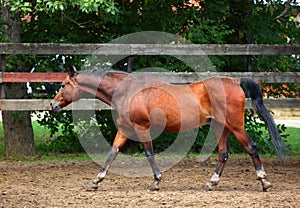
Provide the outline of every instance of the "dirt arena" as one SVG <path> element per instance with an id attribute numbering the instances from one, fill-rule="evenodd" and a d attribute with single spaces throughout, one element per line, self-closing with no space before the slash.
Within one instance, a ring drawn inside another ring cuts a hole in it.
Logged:
<path id="1" fill-rule="evenodd" d="M 278 159 L 263 158 L 265 169 L 268 174 L 268 179 L 273 183 L 273 187 L 267 192 L 262 192 L 260 183 L 256 179 L 256 174 L 249 157 L 230 157 L 219 185 L 214 191 L 206 191 L 201 188 L 210 178 L 214 169 L 216 158 L 211 158 L 203 163 L 194 158 L 186 158 L 170 170 L 163 172 L 163 180 L 160 185 L 162 189 L 156 193 L 148 190 L 153 177 L 131 178 L 109 173 L 107 177 L 102 183 L 97 191 L 86 191 L 85 186 L 95 177 L 99 170 L 99 165 L 91 161 L 79 162 L 35 162 L 31 163 L 19 162 L 0 162 L 0 207 L 103 207 L 148 207 L 152 208 L 165 207 L 247 207 L 300 207 L 300 159 L 288 159 L 285 166 L 281 165 Z"/>

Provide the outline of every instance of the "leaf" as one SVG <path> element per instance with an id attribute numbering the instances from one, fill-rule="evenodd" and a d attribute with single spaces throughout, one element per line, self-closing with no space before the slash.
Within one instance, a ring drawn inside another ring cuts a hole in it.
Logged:
<path id="1" fill-rule="evenodd" d="M 59 8 L 62 12 L 64 10 L 64 6 L 61 4 L 60 6 L 59 4 Z"/>

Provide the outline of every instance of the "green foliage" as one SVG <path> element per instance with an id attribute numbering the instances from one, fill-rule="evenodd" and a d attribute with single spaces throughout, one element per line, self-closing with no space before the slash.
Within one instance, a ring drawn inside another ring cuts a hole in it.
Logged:
<path id="1" fill-rule="evenodd" d="M 41 12 L 54 13 L 58 11 L 64 11 L 70 9 L 78 9 L 83 12 L 86 13 L 99 12 L 99 10 L 103 9 L 107 12 L 113 14 L 115 14 L 117 10 L 114 5 L 114 2 L 110 0 L 62 0 L 58 1 L 54 0 L 37 0 L 33 2 L 30 2 L 22 0 L 3 0 L 0 2 L 4 2 L 5 6 L 9 5 L 11 7 L 11 11 L 15 12 L 22 11 L 22 13 L 26 14 L 35 11 Z"/>
<path id="2" fill-rule="evenodd" d="M 201 153 L 203 146 L 206 140 L 207 139 L 208 139 L 207 137 L 209 130 L 210 127 L 208 126 L 202 126 L 201 128 L 200 126 L 198 132 L 197 137 L 194 144 L 193 145 L 190 151 L 190 153 L 194 153 L 198 154 Z M 217 148 L 211 147 L 213 148 L 215 148 L 211 150 L 215 153 L 216 151 L 217 153 Z M 210 137 L 209 139 L 211 139 Z"/>
<path id="3" fill-rule="evenodd" d="M 78 140 L 76 135 L 59 135 L 53 140 L 39 143 L 37 146 L 38 152 L 41 154 L 59 153 L 63 154 L 70 153 L 76 153 L 83 152 L 83 149 L 79 141 Z"/>
<path id="4" fill-rule="evenodd" d="M 83 151 L 83 149 L 78 139 L 77 140 L 77 135 L 75 131 L 73 120 L 71 112 L 66 112 L 59 114 L 51 112 L 47 112 L 46 114 L 39 118 L 38 123 L 42 126 L 46 127 L 50 132 L 50 137 L 56 136 L 54 140 L 49 140 L 44 143 L 39 145 L 39 149 L 43 152 L 51 152 L 68 153 L 79 152 Z"/>
<path id="5" fill-rule="evenodd" d="M 8 1 L 2 0 L 1 3 L 4 2 L 4 6 L 8 6 L 8 4 L 11 8 L 12 13 L 13 12 L 17 12 L 22 11 L 24 13 L 32 12 L 32 11 L 31 7 L 30 2 L 25 2 L 22 0 L 11 1 L 9 0 Z"/>

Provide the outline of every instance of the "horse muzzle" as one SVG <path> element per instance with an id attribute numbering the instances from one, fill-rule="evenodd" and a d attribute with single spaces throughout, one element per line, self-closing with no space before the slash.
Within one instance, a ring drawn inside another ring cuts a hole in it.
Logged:
<path id="1" fill-rule="evenodd" d="M 60 112 L 62 110 L 60 106 L 59 107 L 59 102 L 55 101 L 53 101 L 50 103 L 51 109 L 55 112 Z"/>

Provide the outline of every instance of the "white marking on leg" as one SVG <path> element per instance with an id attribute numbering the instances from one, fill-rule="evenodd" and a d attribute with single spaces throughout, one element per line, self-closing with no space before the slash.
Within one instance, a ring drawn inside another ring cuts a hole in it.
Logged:
<path id="1" fill-rule="evenodd" d="M 262 169 L 256 171 L 257 175 L 257 178 L 258 180 L 263 179 L 267 177 L 267 175 L 264 170 L 263 166 Z"/>
<path id="2" fill-rule="evenodd" d="M 214 173 L 210 180 L 210 181 L 212 184 L 213 185 L 217 185 L 219 183 L 220 177 L 217 173 Z"/>
<path id="3" fill-rule="evenodd" d="M 99 180 L 103 180 L 106 176 L 106 171 L 102 171 L 104 172 L 100 172 L 97 176 L 97 177 Z"/>

